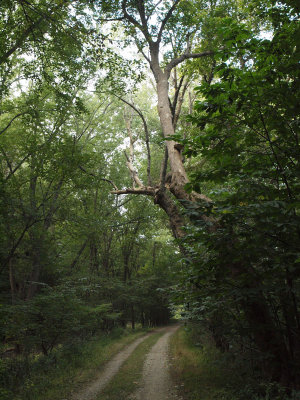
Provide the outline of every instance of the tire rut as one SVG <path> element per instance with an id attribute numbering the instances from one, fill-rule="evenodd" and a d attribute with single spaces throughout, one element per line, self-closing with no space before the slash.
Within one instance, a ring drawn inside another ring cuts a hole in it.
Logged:
<path id="1" fill-rule="evenodd" d="M 167 400 L 182 399 L 178 394 L 172 382 L 169 370 L 169 339 L 171 335 L 175 333 L 179 326 L 177 325 L 168 328 L 166 333 L 157 341 L 148 354 L 145 361 L 143 371 L 143 376 L 141 386 L 130 398 L 130 400 Z"/>
<path id="2" fill-rule="evenodd" d="M 109 361 L 107 363 L 103 370 L 99 374 L 96 379 L 85 388 L 77 393 L 75 393 L 71 396 L 70 400 L 93 400 L 101 391 L 104 387 L 117 373 L 120 368 L 123 364 L 136 348 L 140 344 L 155 332 L 152 332 L 148 334 L 134 341 L 134 342 L 118 353 Z"/>

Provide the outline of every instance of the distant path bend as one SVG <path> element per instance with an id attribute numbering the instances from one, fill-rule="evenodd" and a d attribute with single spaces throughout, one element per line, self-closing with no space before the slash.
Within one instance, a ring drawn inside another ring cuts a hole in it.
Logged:
<path id="1" fill-rule="evenodd" d="M 182 399 L 177 393 L 170 376 L 169 367 L 169 340 L 171 335 L 174 334 L 179 327 L 179 325 L 175 325 L 167 328 L 166 333 L 157 341 L 148 354 L 144 364 L 142 384 L 140 388 L 129 398 L 133 400 L 169 400 Z"/>

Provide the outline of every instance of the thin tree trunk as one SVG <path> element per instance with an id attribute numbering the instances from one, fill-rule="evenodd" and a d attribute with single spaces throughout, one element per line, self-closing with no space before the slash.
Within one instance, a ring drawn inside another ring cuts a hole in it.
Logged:
<path id="1" fill-rule="evenodd" d="M 81 255 L 85 249 L 89 239 L 86 239 L 84 243 L 83 243 L 76 256 L 70 265 L 70 270 L 72 270 L 76 265 L 79 260 L 79 259 Z"/>
<path id="2" fill-rule="evenodd" d="M 135 312 L 133 304 L 131 307 L 131 324 L 133 331 L 135 328 Z"/>
<path id="3" fill-rule="evenodd" d="M 9 277 L 11 292 L 11 296 L 12 304 L 15 304 L 17 292 L 17 285 L 15 280 L 14 271 L 12 263 L 12 259 L 10 259 L 9 262 Z"/>

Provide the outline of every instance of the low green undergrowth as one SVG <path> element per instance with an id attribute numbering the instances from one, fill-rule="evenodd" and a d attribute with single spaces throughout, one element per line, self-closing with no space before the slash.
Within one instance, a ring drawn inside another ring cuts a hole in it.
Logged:
<path id="1" fill-rule="evenodd" d="M 218 351 L 208 344 L 204 347 L 198 343 L 194 344 L 191 338 L 191 332 L 184 328 L 180 328 L 171 338 L 172 367 L 173 379 L 177 384 L 179 389 L 186 400 L 237 400 L 233 393 L 227 388 L 229 371 L 224 368 L 225 366 L 218 362 Z"/>
<path id="2" fill-rule="evenodd" d="M 163 333 L 159 332 L 153 334 L 138 346 L 136 349 L 126 361 L 120 369 L 116 376 L 112 380 L 99 395 L 98 399 L 105 400 L 123 400 L 128 399 L 129 395 L 133 393 L 137 388 L 141 380 L 142 376 L 143 366 L 145 359 L 146 354 L 149 352 L 152 347 Z"/>
<path id="3" fill-rule="evenodd" d="M 208 335 L 204 333 L 200 335 L 191 327 L 182 327 L 171 337 L 172 376 L 184 400 L 295 400 L 299 398 L 299 392 L 287 396 L 282 388 L 273 383 L 262 382 L 254 368 L 245 359 L 234 356 L 229 352 L 222 352 L 217 349 Z"/>
<path id="4" fill-rule="evenodd" d="M 144 334 L 145 330 L 140 329 L 135 331 L 129 330 L 118 329 L 108 334 L 101 334 L 92 338 L 86 342 L 79 341 L 62 347 L 57 349 L 47 357 L 39 355 L 31 359 L 19 357 L 7 360 L 0 360 L 0 396 L 1 400 L 60 400 L 68 397 L 71 391 L 75 390 L 92 380 L 103 364 L 125 346 Z"/>

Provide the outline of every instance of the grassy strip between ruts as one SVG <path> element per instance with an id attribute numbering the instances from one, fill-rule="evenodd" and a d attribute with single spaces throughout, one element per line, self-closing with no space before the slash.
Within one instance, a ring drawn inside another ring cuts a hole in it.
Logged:
<path id="1" fill-rule="evenodd" d="M 41 364 L 38 370 L 32 372 L 23 386 L 23 390 L 13 398 L 16 400 L 59 400 L 69 398 L 71 391 L 78 390 L 88 384 L 88 382 L 92 381 L 104 364 L 123 348 L 138 338 L 146 334 L 146 330 L 141 330 L 133 331 L 130 330 L 114 332 L 110 335 L 102 335 L 86 342 L 77 347 L 70 347 L 68 354 L 58 351 L 56 355 L 56 361 L 54 365 L 50 364 L 46 359 L 45 364 Z"/>
<path id="2" fill-rule="evenodd" d="M 170 343 L 170 347 L 172 363 L 172 377 L 178 388 L 181 396 L 186 400 L 235 400 L 237 399 L 232 390 L 228 387 L 228 383 L 233 380 L 232 371 L 222 361 L 219 352 L 212 345 L 208 344 L 204 346 L 195 346 L 190 339 L 189 332 L 182 326 L 171 338 Z"/>
<path id="3" fill-rule="evenodd" d="M 143 366 L 145 359 L 146 354 L 147 354 L 156 342 L 165 332 L 158 332 L 153 334 L 140 344 L 136 349 L 126 361 L 112 380 L 99 395 L 97 399 L 106 400 L 123 400 L 128 399 L 129 395 L 133 393 L 137 389 L 142 377 Z"/>

